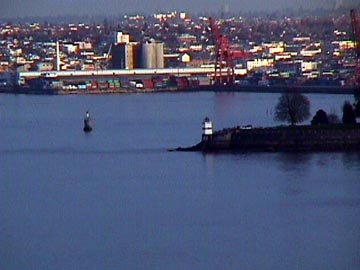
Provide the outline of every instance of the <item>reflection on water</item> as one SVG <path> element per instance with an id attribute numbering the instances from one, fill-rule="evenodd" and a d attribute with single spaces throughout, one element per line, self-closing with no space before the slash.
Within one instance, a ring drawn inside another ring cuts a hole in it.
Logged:
<path id="1" fill-rule="evenodd" d="M 279 162 L 279 163 L 283 170 L 287 172 L 290 171 L 295 171 L 295 173 L 302 173 L 303 168 L 307 166 L 311 161 L 313 157 L 313 153 L 296 153 L 292 152 L 286 153 L 288 152 L 284 153 L 275 153 L 274 156 Z"/>
<path id="2" fill-rule="evenodd" d="M 351 170 L 357 170 L 359 173 L 360 176 L 360 165 L 359 167 L 360 161 L 360 153 L 344 153 L 343 152 L 342 157 L 344 168 Z"/>

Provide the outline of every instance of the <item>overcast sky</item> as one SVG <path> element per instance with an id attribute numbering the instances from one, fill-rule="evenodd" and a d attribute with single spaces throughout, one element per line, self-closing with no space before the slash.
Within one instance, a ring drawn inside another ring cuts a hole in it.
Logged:
<path id="1" fill-rule="evenodd" d="M 9 18 L 39 16 L 78 15 L 99 15 L 138 14 L 153 14 L 154 12 L 174 10 L 196 13 L 201 12 L 214 12 L 226 10 L 235 11 L 269 11 L 282 10 L 286 8 L 298 9 L 299 8 L 310 9 L 322 7 L 333 8 L 336 1 L 350 1 L 348 0 L 176 0 L 153 0 L 149 1 L 143 0 L 52 0 L 0 0 L 0 16 L 3 18 Z M 351 0 L 355 2 L 359 0 Z"/>

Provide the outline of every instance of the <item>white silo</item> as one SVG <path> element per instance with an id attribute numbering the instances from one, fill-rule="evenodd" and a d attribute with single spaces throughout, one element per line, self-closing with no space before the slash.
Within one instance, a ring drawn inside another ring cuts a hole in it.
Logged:
<path id="1" fill-rule="evenodd" d="M 160 42 L 150 41 L 152 42 L 147 42 L 142 44 L 142 67 L 147 69 L 151 69 L 164 68 L 164 44 Z"/>

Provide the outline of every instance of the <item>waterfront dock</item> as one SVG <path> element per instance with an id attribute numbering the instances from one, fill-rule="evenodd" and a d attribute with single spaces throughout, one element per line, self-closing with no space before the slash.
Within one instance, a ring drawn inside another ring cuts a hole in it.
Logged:
<path id="1" fill-rule="evenodd" d="M 294 91 L 300 93 L 339 94 L 354 95 L 358 90 L 354 87 L 326 86 L 309 86 L 287 85 L 262 86 L 254 85 L 248 85 L 244 86 L 238 85 L 224 86 L 208 85 L 198 86 L 181 87 L 173 86 L 149 87 L 120 87 L 122 86 L 114 87 L 105 87 L 101 88 L 95 87 L 88 89 L 74 87 L 72 88 L 35 88 L 27 86 L 5 87 L 0 87 L 0 93 L 21 94 L 33 94 L 56 95 L 84 95 L 119 94 L 144 93 L 175 92 L 231 92 L 276 93 L 281 93 Z"/>

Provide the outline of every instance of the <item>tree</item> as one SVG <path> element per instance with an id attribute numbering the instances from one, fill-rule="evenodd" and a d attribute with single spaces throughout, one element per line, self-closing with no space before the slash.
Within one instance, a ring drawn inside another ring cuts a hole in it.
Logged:
<path id="1" fill-rule="evenodd" d="M 356 117 L 360 117 L 360 84 L 357 88 L 357 89 L 354 95 L 355 99 L 355 101 L 354 105 Z"/>
<path id="2" fill-rule="evenodd" d="M 345 101 L 343 107 L 343 115 L 342 120 L 344 124 L 356 124 L 356 115 L 354 109 L 352 105 L 349 101 Z"/>
<path id="3" fill-rule="evenodd" d="M 354 103 L 356 117 L 360 117 L 360 99 L 356 101 L 355 104 Z"/>
<path id="4" fill-rule="evenodd" d="M 310 117 L 310 103 L 307 97 L 301 94 L 297 93 L 283 93 L 280 97 L 275 109 L 275 121 L 286 121 L 294 125 L 297 123 L 300 123 L 306 120 Z"/>
<path id="5" fill-rule="evenodd" d="M 354 104 L 355 112 L 356 117 L 360 117 L 360 96 L 357 96 Z"/>
<path id="6" fill-rule="evenodd" d="M 311 125 L 320 125 L 329 124 L 329 122 L 327 114 L 324 110 L 321 109 L 317 111 L 316 114 L 311 121 Z"/>

